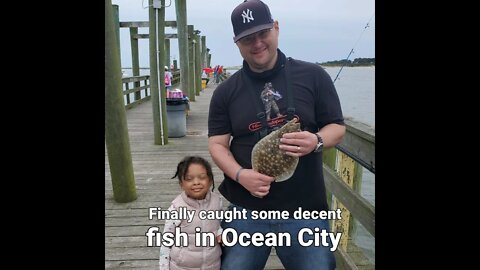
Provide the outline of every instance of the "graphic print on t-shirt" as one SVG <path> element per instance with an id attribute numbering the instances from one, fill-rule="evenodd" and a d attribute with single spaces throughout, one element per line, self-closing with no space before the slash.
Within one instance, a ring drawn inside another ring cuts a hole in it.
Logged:
<path id="1" fill-rule="evenodd" d="M 267 122 L 271 120 L 271 116 L 273 113 L 274 117 L 279 117 L 283 116 L 280 113 L 276 100 L 278 100 L 282 98 L 281 94 L 273 88 L 272 82 L 269 82 L 265 83 L 264 88 L 261 93 L 261 97 L 260 97 L 263 103 L 265 108 L 266 118 Z"/>
<path id="2" fill-rule="evenodd" d="M 260 98 L 264 106 L 267 123 L 270 129 L 275 129 L 282 126 L 287 122 L 286 115 L 282 115 L 278 106 L 277 101 L 283 98 L 279 91 L 275 90 L 271 82 L 266 82 L 264 87 L 260 94 Z M 253 132 L 262 128 L 262 125 L 260 121 L 257 121 L 250 124 L 249 125 L 248 129 Z M 293 116 L 299 119 L 298 114 Z"/>

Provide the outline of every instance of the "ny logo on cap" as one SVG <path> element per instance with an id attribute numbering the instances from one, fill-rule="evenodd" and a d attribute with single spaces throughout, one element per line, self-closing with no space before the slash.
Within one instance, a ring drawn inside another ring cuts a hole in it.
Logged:
<path id="1" fill-rule="evenodd" d="M 247 24 L 248 22 L 249 24 L 250 20 L 254 20 L 252 13 L 252 11 L 248 9 L 247 10 L 243 10 L 241 16 L 242 14 L 243 22 L 244 24 L 246 19 L 247 20 Z"/>

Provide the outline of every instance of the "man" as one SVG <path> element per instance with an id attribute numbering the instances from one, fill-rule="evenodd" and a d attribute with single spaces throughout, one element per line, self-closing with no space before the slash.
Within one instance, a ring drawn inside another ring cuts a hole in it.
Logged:
<path id="1" fill-rule="evenodd" d="M 218 86 L 213 95 L 210 106 L 208 125 L 209 131 L 209 150 L 213 160 L 224 173 L 225 178 L 219 188 L 220 193 L 231 203 L 229 210 L 247 211 L 247 218 L 222 223 L 223 229 L 232 228 L 238 233 L 263 233 L 288 233 L 291 237 L 291 244 L 275 247 L 278 256 L 286 269 L 335 269 L 335 260 L 329 246 L 317 245 L 302 245 L 297 238 L 298 232 L 303 228 L 309 228 L 329 231 L 328 220 L 318 219 L 313 220 L 295 219 L 292 214 L 301 207 L 303 211 L 328 210 L 322 167 L 322 147 L 333 147 L 341 141 L 345 133 L 343 117 L 337 93 L 329 75 L 318 65 L 286 57 L 278 48 L 279 22 L 273 20 L 268 6 L 257 0 L 250 0 L 242 3 L 233 10 L 231 17 L 234 33 L 234 40 L 244 60 L 242 69 Z M 284 134 L 279 147 L 288 155 L 301 157 L 292 178 L 276 183 L 274 178 L 251 170 L 251 151 L 256 142 L 268 132 L 284 124 L 294 117 L 298 118 L 303 131 Z M 224 246 L 222 257 L 222 269 L 263 269 L 271 250 L 269 245 L 244 245 L 237 244 L 233 246 Z M 275 89 L 281 98 L 276 100 L 281 116 L 276 115 L 267 121 L 261 98 L 261 93 L 267 83 Z M 252 218 L 252 210 L 260 211 L 275 210 L 288 211 L 290 218 L 270 220 Z M 305 237 L 304 242 L 312 238 Z"/>

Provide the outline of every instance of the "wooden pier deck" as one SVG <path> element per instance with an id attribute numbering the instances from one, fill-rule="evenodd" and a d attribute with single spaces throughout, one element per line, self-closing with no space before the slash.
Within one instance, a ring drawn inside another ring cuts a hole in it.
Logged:
<path id="1" fill-rule="evenodd" d="M 191 110 L 187 120 L 187 133 L 185 137 L 179 138 L 170 138 L 167 145 L 154 145 L 153 122 L 151 100 L 126 111 L 131 152 L 137 193 L 137 199 L 129 203 L 116 203 L 113 198 L 112 186 L 107 154 L 105 150 L 105 269 L 158 269 L 159 247 L 148 247 L 145 233 L 149 227 L 155 226 L 163 230 L 163 220 L 148 220 L 148 207 L 155 207 L 167 208 L 174 197 L 180 193 L 180 188 L 177 179 L 169 179 L 174 175 L 177 163 L 186 155 L 199 155 L 210 161 L 214 172 L 216 191 L 223 178 L 223 174 L 213 162 L 208 152 L 207 143 L 207 126 L 208 108 L 211 96 L 215 87 L 211 80 L 205 89 L 196 97 L 196 101 L 190 103 Z M 281 263 L 273 250 L 265 269 L 284 269 Z M 229 204 L 224 198 L 224 206 Z"/>

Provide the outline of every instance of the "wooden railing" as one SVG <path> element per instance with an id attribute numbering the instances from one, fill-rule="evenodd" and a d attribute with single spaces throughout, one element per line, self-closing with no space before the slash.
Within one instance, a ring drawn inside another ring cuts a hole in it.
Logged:
<path id="1" fill-rule="evenodd" d="M 357 263 L 361 260 L 358 256 L 350 254 L 362 252 L 353 242 L 352 238 L 356 228 L 354 218 L 369 232 L 374 239 L 375 235 L 375 207 L 360 195 L 360 190 L 362 181 L 363 167 L 375 174 L 375 133 L 374 129 L 364 124 L 349 119 L 345 119 L 347 131 L 342 143 L 335 148 L 326 150 L 324 154 L 324 177 L 328 195 L 329 203 L 332 210 L 341 209 L 342 213 L 342 220 L 332 220 L 332 231 L 337 232 L 342 232 L 342 237 L 338 248 L 335 253 L 337 261 L 337 269 L 374 269 L 374 265 L 362 254 L 359 256 L 364 258 L 362 263 Z"/>
<path id="2" fill-rule="evenodd" d="M 124 100 L 126 109 L 129 109 L 133 107 L 146 101 L 150 100 L 151 96 L 150 75 L 144 75 L 138 76 L 126 77 L 122 78 L 123 90 Z M 172 82 L 172 87 L 177 86 L 180 82 L 180 73 L 177 69 L 177 71 L 172 72 L 173 77 Z"/>
<path id="3" fill-rule="evenodd" d="M 129 109 L 133 107 L 146 101 L 150 100 L 151 96 L 150 91 L 151 91 L 150 84 L 149 75 L 145 75 L 141 76 L 137 76 L 127 77 L 122 78 L 124 100 L 125 102 L 126 109 Z"/>

